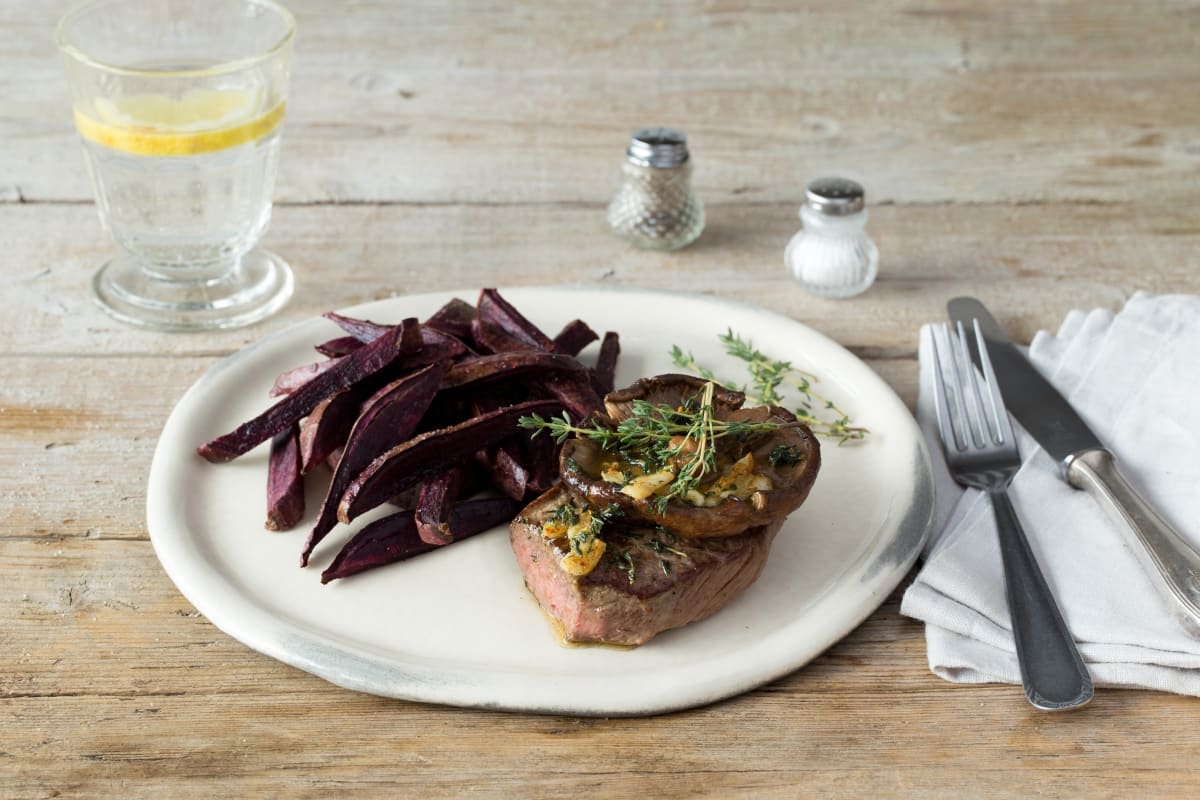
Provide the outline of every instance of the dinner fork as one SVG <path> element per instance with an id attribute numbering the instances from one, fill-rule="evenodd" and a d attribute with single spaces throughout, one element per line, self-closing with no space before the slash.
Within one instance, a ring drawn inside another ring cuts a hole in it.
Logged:
<path id="1" fill-rule="evenodd" d="M 1007 491 L 1021 461 L 1009 418 L 977 319 L 972 321 L 982 369 L 982 384 L 969 356 L 963 324 L 957 324 L 957 336 L 944 325 L 932 332 L 937 424 L 950 471 L 958 483 L 988 492 L 996 521 L 1012 629 L 1025 693 L 1031 705 L 1043 710 L 1063 710 L 1082 706 L 1094 696 L 1091 678 L 1035 559 Z M 947 364 L 944 370 L 938 332 L 947 341 Z"/>

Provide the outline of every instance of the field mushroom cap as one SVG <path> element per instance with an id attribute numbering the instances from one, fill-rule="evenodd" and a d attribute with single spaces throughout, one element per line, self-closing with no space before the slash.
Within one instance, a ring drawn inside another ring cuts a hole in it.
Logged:
<path id="1" fill-rule="evenodd" d="M 770 478 L 772 489 L 754 491 L 745 498 L 730 496 L 710 507 L 695 506 L 675 498 L 661 514 L 655 496 L 639 500 L 621 491 L 621 487 L 600 477 L 603 462 L 609 457 L 596 441 L 580 438 L 565 442 L 560 459 L 560 474 L 567 493 L 592 507 L 602 508 L 614 503 L 620 506 L 627 517 L 662 526 L 680 536 L 690 538 L 715 538 L 735 535 L 755 526 L 772 524 L 798 508 L 807 497 L 820 468 L 820 448 L 810 428 L 798 423 L 793 413 L 775 405 L 741 409 L 745 397 L 741 393 L 716 387 L 713 404 L 717 419 L 752 421 L 773 421 L 786 426 L 759 436 L 744 444 L 739 452 L 729 454 L 734 460 L 752 452 L 755 473 Z M 597 417 L 597 423 L 614 427 L 631 415 L 635 399 L 675 407 L 683 405 L 703 388 L 707 381 L 690 376 L 670 374 L 639 380 L 627 388 L 610 393 L 604 399 L 608 417 Z M 772 463 L 770 455 L 782 446 L 792 457 Z"/>

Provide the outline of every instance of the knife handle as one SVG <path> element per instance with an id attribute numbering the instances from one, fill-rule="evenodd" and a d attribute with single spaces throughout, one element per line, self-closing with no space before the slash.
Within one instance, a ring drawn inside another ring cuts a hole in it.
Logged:
<path id="1" fill-rule="evenodd" d="M 1075 488 L 1087 490 L 1124 528 L 1135 536 L 1141 547 L 1135 549 L 1143 563 L 1159 573 L 1171 598 L 1183 606 L 1195 622 L 1200 622 L 1200 554 L 1134 490 L 1117 468 L 1113 454 L 1103 447 L 1078 452 L 1068 458 L 1065 467 L 1067 481 Z"/>

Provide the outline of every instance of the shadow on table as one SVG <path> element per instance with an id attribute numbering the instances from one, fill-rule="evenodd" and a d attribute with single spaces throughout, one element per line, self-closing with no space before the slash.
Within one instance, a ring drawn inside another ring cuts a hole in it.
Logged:
<path id="1" fill-rule="evenodd" d="M 703 232 L 699 238 L 685 250 L 690 252 L 701 251 L 730 250 L 736 249 L 742 252 L 760 250 L 777 250 L 782 264 L 782 253 L 790 235 L 781 228 L 781 236 L 764 236 L 761 227 L 747 225 L 736 220 L 720 215 L 720 209 L 715 210 L 719 213 L 714 216 L 710 210 Z"/>

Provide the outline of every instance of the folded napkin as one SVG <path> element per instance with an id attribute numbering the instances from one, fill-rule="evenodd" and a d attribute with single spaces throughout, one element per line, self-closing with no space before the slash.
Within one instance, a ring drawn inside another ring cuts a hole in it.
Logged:
<path id="1" fill-rule="evenodd" d="M 1139 293 L 1117 315 L 1105 310 L 1069 313 L 1056 336 L 1039 331 L 1029 349 L 1030 360 L 1054 383 L 1103 442 L 1114 451 L 1125 478 L 1195 547 L 1200 541 L 1200 296 L 1155 296 Z M 1145 573 L 1124 535 L 1087 493 L 1073 489 L 1060 479 L 1055 462 L 1020 428 L 1018 442 L 1023 462 L 1010 491 L 1035 555 L 1096 684 L 1148 688 L 1200 696 L 1200 635 L 1184 625 Z M 993 516 L 987 496 L 977 490 L 963 491 L 950 477 L 942 458 L 934 414 L 929 326 L 921 330 L 918 417 L 935 463 L 938 495 L 934 532 L 924 554 L 924 565 L 902 600 L 901 613 L 925 622 L 930 669 L 950 682 L 1020 682 Z"/>

